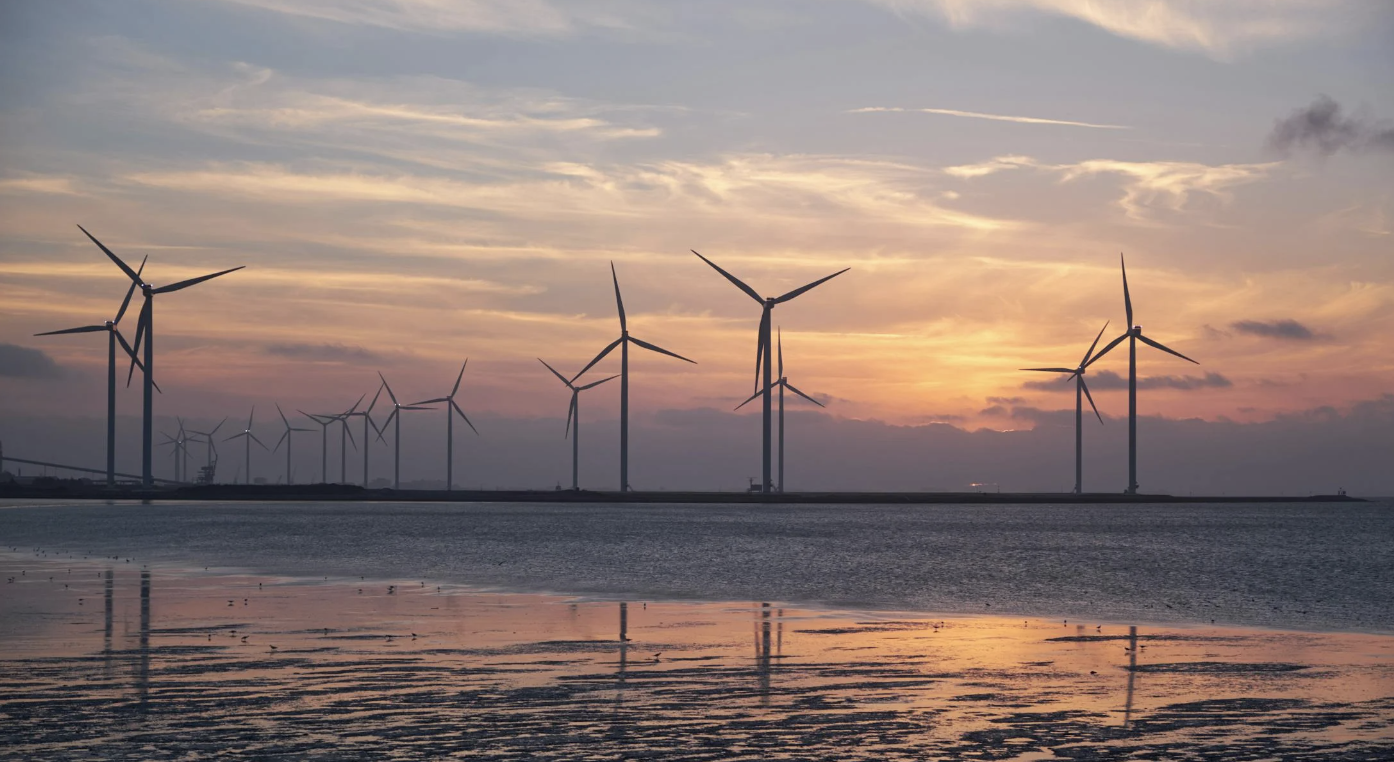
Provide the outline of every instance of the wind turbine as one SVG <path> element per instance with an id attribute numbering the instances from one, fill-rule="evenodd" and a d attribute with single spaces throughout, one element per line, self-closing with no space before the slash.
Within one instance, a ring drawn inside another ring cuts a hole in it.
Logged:
<path id="1" fill-rule="evenodd" d="M 363 454 L 363 467 L 362 486 L 367 487 L 369 482 L 369 452 L 371 440 L 368 435 L 370 424 L 374 431 L 380 431 L 371 418 L 370 414 L 380 395 L 383 387 L 380 385 L 367 409 L 361 412 L 356 412 L 357 404 L 343 415 L 343 422 L 344 432 L 348 431 L 348 419 L 355 416 L 363 417 L 363 436 L 365 443 Z M 343 466 L 341 462 L 341 476 L 343 471 Z"/>
<path id="2" fill-rule="evenodd" d="M 578 481 L 579 441 L 579 393 L 614 379 L 617 376 L 611 376 L 601 380 L 578 387 L 544 361 L 539 358 L 540 362 L 560 380 L 572 393 L 568 412 L 567 427 L 564 436 L 570 433 L 573 441 L 572 488 L 573 492 L 579 490 Z M 575 418 L 575 430 L 572 434 L 572 423 Z"/>
<path id="3" fill-rule="evenodd" d="M 431 408 L 399 404 L 383 375 L 379 372 L 382 383 L 382 388 L 387 391 L 393 404 L 393 410 L 385 421 L 382 429 L 378 429 L 378 439 L 383 441 L 382 430 L 396 418 L 396 423 L 394 431 L 394 490 L 400 489 L 400 433 L 401 411 L 432 410 Z"/>
<path id="4" fill-rule="evenodd" d="M 79 225 L 80 230 L 110 258 L 142 291 L 144 302 L 139 318 L 132 356 L 140 350 L 142 340 L 145 340 L 143 372 L 144 383 L 143 396 L 144 405 L 142 435 L 142 485 L 148 488 L 153 486 L 152 465 L 153 421 L 153 367 L 154 363 L 153 342 L 153 323 L 154 295 L 177 291 L 243 268 L 241 266 L 159 287 L 155 287 L 143 281 L 141 273 L 133 270 L 109 249 Z"/>
<path id="5" fill-rule="evenodd" d="M 281 437 L 273 450 L 273 453 L 278 450 L 282 443 L 284 442 L 287 448 L 286 475 L 286 482 L 288 485 L 293 484 L 293 474 L 291 457 L 292 453 L 292 432 L 312 432 L 310 429 L 292 427 L 277 403 L 276 407 L 283 421 L 285 429 Z"/>
<path id="6" fill-rule="evenodd" d="M 628 472 L 628 401 L 629 373 L 628 369 L 629 345 L 632 343 L 649 350 L 695 364 L 692 360 L 652 344 L 630 336 L 627 327 L 627 322 L 613 262 L 611 266 L 621 331 L 620 337 L 606 347 L 584 368 L 571 379 L 572 383 L 618 346 L 621 350 L 620 459 L 620 488 L 622 492 L 629 491 Z"/>
<path id="7" fill-rule="evenodd" d="M 1126 265 L 1122 254 L 1120 253 L 1126 317 L 1129 328 L 1124 334 L 1115 339 L 1095 356 L 1096 361 L 1125 339 L 1129 340 L 1129 484 L 1125 494 L 1136 494 L 1138 489 L 1137 475 L 1136 442 L 1137 405 L 1136 345 L 1138 341 L 1198 365 L 1198 362 L 1143 335 L 1142 326 L 1133 324 L 1133 311 L 1126 276 Z"/>
<path id="8" fill-rule="evenodd" d="M 779 493 L 784 493 L 784 467 L 785 435 L 784 416 L 785 388 L 794 393 L 820 407 L 825 406 L 789 383 L 784 373 L 782 354 L 782 330 L 778 337 L 778 369 L 779 379 L 773 383 L 779 388 L 778 423 L 778 489 Z M 735 408 L 737 410 L 768 391 L 764 389 L 753 395 Z"/>
<path id="9" fill-rule="evenodd" d="M 763 470 L 762 492 L 769 492 L 772 486 L 771 473 L 772 405 L 770 392 L 773 388 L 772 371 L 772 344 L 770 340 L 771 314 L 775 306 L 789 301 L 850 269 L 846 268 L 777 297 L 763 297 L 753 289 L 694 250 L 692 252 L 762 306 L 762 317 L 759 325 L 756 361 L 756 378 L 754 386 L 758 395 L 764 394 L 762 414 L 763 434 L 762 456 Z M 763 362 L 763 385 L 760 379 Z"/>
<path id="10" fill-rule="evenodd" d="M 238 438 L 243 438 L 245 441 L 244 463 L 246 468 L 246 472 L 244 478 L 244 484 L 251 484 L 250 451 L 250 444 L 254 441 L 265 450 L 269 449 L 252 433 L 251 428 L 253 424 L 254 410 L 254 405 L 250 411 L 246 429 L 241 432 L 225 439 L 225 441 L 231 441 Z"/>
<path id="11" fill-rule="evenodd" d="M 179 483 L 186 482 L 186 475 L 188 464 L 187 437 L 182 419 L 177 417 L 178 427 L 176 436 L 161 432 L 165 440 L 158 445 L 162 447 L 173 445 L 172 457 L 174 466 L 174 482 Z"/>
<path id="12" fill-rule="evenodd" d="M 115 486 L 115 431 L 116 409 L 116 348 L 118 342 L 134 363 L 140 364 L 135 351 L 120 332 L 117 326 L 127 310 L 137 284 L 132 283 L 115 317 L 111 320 L 99 325 L 93 325 L 35 334 L 41 336 L 99 332 L 108 332 L 108 379 L 107 404 L 107 487 Z M 143 258 L 140 267 L 136 270 L 137 277 L 141 274 L 147 258 Z"/>
<path id="13" fill-rule="evenodd" d="M 1106 322 L 1076 368 L 1029 368 L 1021 370 L 1028 371 L 1067 373 L 1066 381 L 1073 377 L 1076 383 L 1076 398 L 1075 475 L 1074 494 L 1082 494 L 1082 397 L 1087 397 L 1100 423 L 1104 423 L 1084 380 L 1084 375 L 1088 366 L 1099 357 L 1092 354 L 1109 323 Z"/>
<path id="14" fill-rule="evenodd" d="M 411 405 L 424 405 L 447 402 L 447 471 L 446 490 L 451 491 L 453 483 L 453 418 L 457 413 L 478 436 L 477 430 L 454 400 L 454 396 L 458 391 L 468 360 L 466 359 L 461 369 L 451 393 L 444 397 L 415 403 Z"/>
<path id="15" fill-rule="evenodd" d="M 341 419 L 337 416 L 331 415 L 318 415 L 306 413 L 302 410 L 296 409 L 301 415 L 310 419 L 322 427 L 322 466 L 321 471 L 322 483 L 329 483 L 327 472 L 327 429 L 330 424 Z"/>
<path id="16" fill-rule="evenodd" d="M 209 476 L 209 482 L 211 485 L 214 472 L 213 468 L 216 458 L 216 447 L 213 437 L 216 433 L 226 421 L 227 416 L 209 431 L 205 432 L 197 431 L 191 431 L 192 434 L 205 437 L 206 453 L 206 460 L 205 471 Z"/>

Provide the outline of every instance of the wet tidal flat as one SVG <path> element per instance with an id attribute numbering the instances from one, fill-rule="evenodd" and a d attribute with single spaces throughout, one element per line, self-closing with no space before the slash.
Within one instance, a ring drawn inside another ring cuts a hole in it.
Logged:
<path id="1" fill-rule="evenodd" d="M 971 616 L 944 617 L 786 607 L 777 603 L 713 603 L 583 599 L 484 592 L 408 580 L 279 578 L 76 556 L 13 552 L 0 558 L 0 757 L 8 759 L 169 759 L 212 758 L 360 759 L 466 757 L 473 759 L 973 759 L 1380 760 L 1394 758 L 1394 636 Z"/>

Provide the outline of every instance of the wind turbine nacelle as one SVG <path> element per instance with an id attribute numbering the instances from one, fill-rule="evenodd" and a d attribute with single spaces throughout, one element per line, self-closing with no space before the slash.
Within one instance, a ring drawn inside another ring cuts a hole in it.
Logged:
<path id="1" fill-rule="evenodd" d="M 1142 333 L 1142 327 L 1139 325 L 1134 325 L 1131 332 L 1135 336 L 1140 336 Z"/>

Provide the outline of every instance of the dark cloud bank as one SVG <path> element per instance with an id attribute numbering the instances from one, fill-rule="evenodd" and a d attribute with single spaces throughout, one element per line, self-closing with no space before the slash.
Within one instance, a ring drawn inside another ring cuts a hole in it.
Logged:
<path id="1" fill-rule="evenodd" d="M 1231 328 L 1240 333 L 1263 337 L 1289 340 L 1304 341 L 1314 340 L 1318 337 L 1311 329 L 1295 320 L 1289 319 L 1282 319 L 1273 321 L 1266 321 L 1243 320 L 1232 323 Z"/>
<path id="2" fill-rule="evenodd" d="M 1359 495 L 1394 495 L 1394 393 L 1341 410 L 1319 408 L 1255 424 L 1141 417 L 1140 422 L 1140 480 L 1145 491 L 1179 494 L 1327 494 L 1343 487 Z M 1023 431 L 966 430 L 946 423 L 906 426 L 838 418 L 821 412 L 791 411 L 787 420 L 787 476 L 790 490 L 965 490 L 972 482 L 993 483 L 1008 491 L 1066 491 L 1073 482 L 1073 409 L 1004 408 L 1004 429 L 1019 421 Z M 696 408 L 635 416 L 631 429 L 633 485 L 641 489 L 738 490 L 758 471 L 759 416 Z M 563 418 L 506 419 L 472 415 L 483 436 L 456 431 L 457 477 L 465 486 L 549 488 L 569 478 L 570 442 L 562 438 Z M 94 465 L 102 463 L 102 419 L 51 419 L 9 414 L 0 419 L 0 438 L 11 455 Z M 1121 492 L 1126 480 L 1126 420 L 1110 399 L 1104 425 L 1087 418 L 1085 478 L 1089 491 Z M 403 480 L 443 478 L 444 420 L 424 414 L 403 421 Z M 582 485 L 612 489 L 617 479 L 617 422 L 585 419 L 582 431 Z M 320 438 L 308 435 L 294 440 L 298 480 L 318 478 Z M 134 417 L 121 419 L 121 469 L 135 471 L 139 423 Z M 255 473 L 276 477 L 283 473 L 284 455 L 253 454 Z M 374 475 L 390 476 L 391 447 L 375 444 L 372 452 Z M 224 444 L 222 472 L 227 477 L 242 465 L 242 448 Z M 263 439 L 278 436 L 278 423 L 257 424 Z M 357 479 L 359 458 L 350 453 L 350 477 Z M 330 449 L 331 473 L 337 475 L 337 450 Z M 169 470 L 167 458 L 159 459 L 161 474 Z M 192 427 L 217 421 L 186 421 Z"/>
<path id="3" fill-rule="evenodd" d="M 1220 373 L 1208 372 L 1201 376 L 1182 375 L 1177 377 L 1171 375 L 1142 377 L 1138 379 L 1138 389 L 1168 389 L 1186 391 L 1193 391 L 1211 388 L 1226 388 L 1234 385 L 1231 381 Z M 1086 382 L 1091 391 L 1114 390 L 1126 390 L 1128 386 L 1127 378 L 1109 370 L 1104 370 L 1093 373 L 1087 373 L 1085 377 Z M 1045 391 L 1073 391 L 1073 385 L 1058 379 L 1053 380 L 1034 380 L 1023 382 L 1023 388 Z"/>
<path id="4" fill-rule="evenodd" d="M 63 376 L 62 368 L 41 350 L 0 342 L 0 377 L 31 379 L 54 379 Z"/>
<path id="5" fill-rule="evenodd" d="M 1386 121 L 1378 121 L 1362 115 L 1346 116 L 1340 104 L 1326 95 L 1320 95 L 1308 106 L 1296 110 L 1286 117 L 1277 121 L 1268 139 L 1268 147 L 1284 154 L 1305 150 L 1327 157 L 1340 151 L 1360 152 L 1375 151 L 1394 151 L 1394 126 Z"/>

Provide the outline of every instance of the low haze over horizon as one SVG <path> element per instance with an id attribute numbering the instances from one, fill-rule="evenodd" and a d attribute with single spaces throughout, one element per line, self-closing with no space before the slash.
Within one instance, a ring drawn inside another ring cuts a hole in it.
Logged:
<path id="1" fill-rule="evenodd" d="M 618 334 L 609 263 L 615 265 L 632 334 L 697 361 L 696 366 L 640 351 L 631 358 L 635 488 L 740 488 L 759 468 L 758 405 L 729 412 L 751 393 L 758 306 L 690 252 L 693 248 L 764 294 L 777 295 L 849 266 L 852 270 L 776 310 L 789 379 L 828 408 L 789 401 L 790 489 L 963 489 L 970 481 L 1017 489 L 1069 489 L 1073 454 L 1073 385 L 1019 368 L 1074 365 L 1107 321 L 1104 342 L 1126 330 L 1118 256 L 1126 255 L 1136 324 L 1201 365 L 1149 350 L 1139 352 L 1141 486 L 1146 491 L 1394 491 L 1394 176 L 1394 5 L 1356 0 L 1196 1 L 1050 0 L 459 0 L 135 0 L 129 2 L 7 3 L 0 14 L 0 431 L 7 455 L 102 464 L 106 355 L 102 337 L 32 335 L 111 319 L 130 281 L 74 226 L 79 223 L 159 285 L 243 264 L 246 269 L 159 301 L 156 416 L 167 430 L 176 414 L 238 431 L 253 404 L 270 445 L 282 427 L 274 409 L 341 412 L 386 376 L 403 402 L 443 396 L 468 356 L 459 402 L 482 432 L 456 431 L 462 485 L 543 486 L 569 479 L 569 446 L 560 436 L 569 393 L 535 358 L 574 374 Z M 1127 419 L 1127 352 L 1119 346 L 1087 374 L 1105 423 L 1086 420 L 1086 490 L 1122 491 Z M 618 383 L 583 394 L 583 487 L 614 487 Z M 443 479 L 440 411 L 405 418 L 403 480 Z M 122 442 L 134 444 L 139 382 L 119 394 Z M 295 458 L 311 473 L 319 469 L 319 434 L 298 435 Z M 221 479 L 242 462 L 240 443 L 225 444 Z M 619 371 L 613 355 L 585 376 L 592 381 Z M 284 461 L 262 453 L 258 470 L 275 478 Z M 390 449 L 377 448 L 373 475 L 388 476 Z M 119 467 L 136 471 L 139 454 L 130 446 Z"/>

